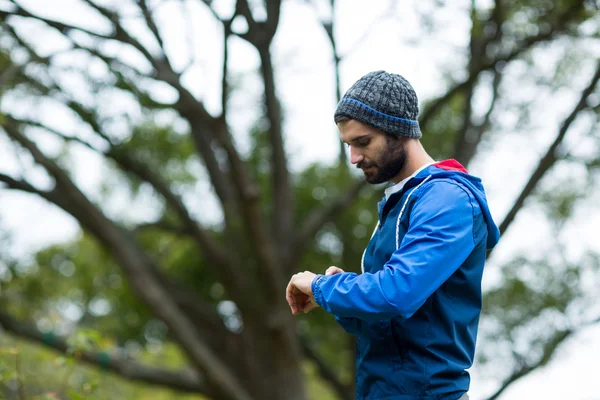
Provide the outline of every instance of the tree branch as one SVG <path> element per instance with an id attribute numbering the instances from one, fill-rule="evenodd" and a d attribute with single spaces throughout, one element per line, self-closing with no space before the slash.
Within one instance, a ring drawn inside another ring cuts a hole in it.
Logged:
<path id="1" fill-rule="evenodd" d="M 15 125 L 24 124 L 35 126 L 48 131 L 64 140 L 79 143 L 96 152 L 115 161 L 124 171 L 132 174 L 151 185 L 177 213 L 184 225 L 185 232 L 195 239 L 199 245 L 209 264 L 213 265 L 216 269 L 235 302 L 242 302 L 245 295 L 243 289 L 246 285 L 247 276 L 234 269 L 234 264 L 223 247 L 211 237 L 209 233 L 198 224 L 189 213 L 181 198 L 174 193 L 158 174 L 154 173 L 148 166 L 127 156 L 127 154 L 117 148 L 111 147 L 108 152 L 102 152 L 81 139 L 63 134 L 34 121 L 18 120 L 7 116 L 7 122 Z"/>
<path id="2" fill-rule="evenodd" d="M 571 125 L 575 120 L 579 113 L 588 107 L 586 103 L 589 96 L 593 93 L 600 78 L 600 63 L 598 63 L 596 71 L 589 84 L 583 91 L 576 106 L 562 124 L 557 136 L 545 154 L 540 160 L 537 167 L 505 218 L 500 225 L 499 228 L 501 235 L 506 231 L 515 218 L 518 212 L 523 206 L 527 198 L 534 190 L 538 183 L 549 169 L 554 165 L 558 158 L 557 150 L 563 141 Z"/>
<path id="3" fill-rule="evenodd" d="M 63 204 L 65 202 L 59 191 L 55 189 L 50 191 L 44 191 L 34 187 L 29 183 L 23 180 L 18 180 L 5 174 L 0 173 L 0 182 L 4 183 L 6 189 L 16 190 L 21 191 L 27 193 L 35 194 L 46 200 L 52 204 L 60 206 L 59 204 Z"/>
<path id="4" fill-rule="evenodd" d="M 521 362 L 520 368 L 512 373 L 487 400 L 495 400 L 510 386 L 518 380 L 526 376 L 530 373 L 541 367 L 544 367 L 551 359 L 556 349 L 570 337 L 582 329 L 598 323 L 600 323 L 600 318 L 582 324 L 574 329 L 569 329 L 557 332 L 547 344 L 544 349 L 544 353 L 536 363 L 528 364 Z"/>
<path id="5" fill-rule="evenodd" d="M 103 352 L 82 351 L 78 352 L 77 359 L 98 368 L 102 368 L 128 380 L 141 382 L 147 384 L 162 386 L 181 391 L 206 394 L 206 389 L 194 370 L 187 370 L 173 371 L 146 366 L 116 355 Z M 19 321 L 5 313 L 0 313 L 0 325 L 6 330 L 15 335 L 48 347 L 65 354 L 69 351 L 69 347 L 64 338 L 58 337 L 51 333 L 43 333 L 36 329 L 34 325 Z"/>
<path id="6" fill-rule="evenodd" d="M 209 262 L 214 264 L 221 273 L 224 283 L 230 288 L 232 295 L 236 297 L 236 301 L 240 301 L 243 296 L 240 293 L 244 278 L 232 270 L 232 263 L 226 253 L 192 218 L 179 196 L 176 196 L 161 178 L 143 164 L 135 161 L 117 148 L 111 146 L 109 152 L 101 153 L 88 143 L 78 138 L 68 136 L 33 121 L 20 121 L 43 128 L 65 140 L 78 142 L 92 150 L 115 160 L 122 169 L 135 175 L 152 185 L 157 192 L 162 195 L 165 199 L 176 211 L 192 235 L 198 242 Z M 103 132 L 101 126 L 97 122 L 93 111 L 87 109 L 81 104 L 72 100 L 68 100 L 66 105 L 79 115 L 81 119 L 89 124 L 93 130 L 111 144 L 110 138 Z M 22 43 L 30 53 L 32 57 L 48 64 L 48 59 L 42 60 L 33 49 Z M 54 88 L 60 91 L 59 87 Z"/>
<path id="7" fill-rule="evenodd" d="M 146 166 L 128 156 L 112 146 L 109 151 L 102 154 L 116 161 L 119 166 L 124 170 L 132 173 L 153 186 L 177 212 L 188 230 L 198 242 L 209 262 L 214 264 L 223 282 L 227 287 L 235 302 L 243 308 L 245 304 L 243 292 L 252 285 L 248 276 L 234 270 L 236 263 L 232 259 L 232 255 L 224 251 L 198 224 L 190 215 L 179 196 L 175 195 L 161 178 Z M 214 130 L 223 124 L 217 124 L 215 119 L 208 115 L 202 104 L 197 101 L 190 93 L 177 82 L 180 98 L 174 107 L 190 122 L 197 149 L 204 160 L 215 190 L 221 201 L 227 225 L 232 216 L 232 196 L 225 173 L 220 167 L 213 150 L 215 146 L 209 137 L 215 136 Z M 95 117 L 93 111 L 87 109 L 81 104 L 72 100 L 65 104 L 70 108 L 92 127 L 95 132 L 112 144 Z M 238 183 L 243 182 L 246 170 L 230 140 L 227 144 L 227 150 L 229 158 L 238 161 L 234 170 L 238 171 L 236 178 Z M 252 203 L 250 190 L 245 188 L 243 199 L 244 207 Z M 35 59 L 39 58 L 32 48 L 25 47 Z M 263 223 L 255 223 L 260 219 L 255 218 L 249 225 L 256 227 Z M 105 14 L 112 15 L 110 11 L 102 9 Z M 39 61 L 48 64 L 49 59 Z M 261 246 L 261 251 L 266 251 L 265 246 Z M 73 46 L 78 46 L 72 39 Z M 58 91 L 62 90 L 58 87 L 54 88 Z M 244 184 L 246 188 L 251 185 Z"/>
<path id="8" fill-rule="evenodd" d="M 178 236 L 190 236 L 191 234 L 186 228 L 177 226 L 165 221 L 160 220 L 153 222 L 145 223 L 137 225 L 131 230 L 135 234 L 141 233 L 145 231 L 152 230 L 158 230 L 171 233 Z"/>
<path id="9" fill-rule="evenodd" d="M 161 103 L 151 98 L 143 89 L 138 86 L 136 81 L 140 81 L 144 79 L 158 80 L 158 77 L 145 75 L 135 67 L 125 63 L 117 58 L 108 56 L 102 53 L 95 48 L 77 42 L 71 38 L 67 37 L 70 41 L 74 49 L 85 51 L 96 57 L 106 64 L 107 68 L 113 73 L 119 82 L 125 82 L 128 84 L 128 88 L 139 98 L 142 106 L 155 109 L 171 108 L 174 104 Z M 124 71 L 133 75 L 133 79 L 125 75 Z"/>
<path id="10" fill-rule="evenodd" d="M 142 12 L 147 25 L 151 31 L 160 48 L 161 49 L 166 60 L 168 61 L 165 50 L 164 46 L 164 42 L 162 37 L 155 22 L 146 0 L 136 0 L 136 1 Z"/>
<path id="11" fill-rule="evenodd" d="M 237 0 L 235 11 L 235 15 L 239 14 L 245 17 L 248 24 L 248 32 L 243 34 L 236 33 L 237 36 L 249 42 L 257 48 L 268 48 L 276 32 L 279 23 L 280 17 L 281 0 L 267 0 L 266 2 L 267 19 L 263 22 L 256 21 L 252 15 L 248 2 L 248 0 Z"/>
<path id="12" fill-rule="evenodd" d="M 22 180 L 18 180 L 5 174 L 0 173 L 0 181 L 6 184 L 6 188 L 36 194 L 42 197 L 46 197 L 46 196 L 50 195 L 50 192 L 46 192 L 38 189 L 33 186 L 27 182 Z"/>
<path id="13" fill-rule="evenodd" d="M 468 165 L 489 126 L 491 115 L 496 103 L 500 82 L 503 75 L 493 68 L 492 101 L 482 123 L 477 126 L 475 126 L 472 120 L 472 104 L 474 92 L 477 85 L 475 80 L 465 88 L 465 109 L 462 126 L 455 141 L 453 158 L 457 160 L 462 164 L 466 166 Z M 490 45 L 499 44 L 503 36 L 501 27 L 505 20 L 505 14 L 503 0 L 496 0 L 494 9 L 489 19 L 482 24 L 487 25 L 492 22 L 496 28 L 493 36 L 486 40 L 481 29 L 482 22 L 478 20 L 475 1 L 472 1 L 471 16 L 472 24 L 470 44 L 470 57 L 468 69 L 470 75 L 475 73 L 486 59 L 486 50 Z"/>
<path id="14" fill-rule="evenodd" d="M 84 2 L 93 8 L 106 18 L 110 20 L 113 25 L 114 33 L 109 36 L 104 35 L 78 27 L 71 25 L 47 19 L 33 14 L 25 10 L 14 0 L 8 0 L 17 7 L 15 11 L 7 12 L 0 10 L 0 17 L 5 18 L 11 15 L 16 15 L 34 19 L 43 22 L 59 31 L 71 41 L 73 40 L 67 34 L 71 31 L 78 31 L 97 38 L 107 40 L 115 40 L 133 47 L 139 51 L 150 63 L 153 66 L 164 81 L 171 84 L 179 82 L 179 77 L 171 68 L 166 57 L 159 59 L 154 58 L 144 46 L 127 32 L 120 23 L 118 15 L 114 12 L 100 6 L 89 0 L 84 0 Z"/>
<path id="15" fill-rule="evenodd" d="M 236 4 L 236 11 L 246 18 L 249 26 L 248 33 L 240 36 L 254 46 L 259 53 L 261 60 L 261 69 L 265 90 L 265 107 L 270 126 L 268 131 L 271 148 L 273 217 L 272 230 L 273 236 L 282 239 L 277 249 L 277 255 L 270 245 L 265 232 L 256 230 L 262 223 L 262 219 L 259 215 L 258 202 L 251 208 L 246 207 L 247 220 L 252 223 L 252 236 L 256 235 L 261 266 L 278 278 L 264 281 L 280 285 L 284 284 L 283 279 L 279 279 L 280 272 L 277 271 L 275 257 L 282 259 L 290 247 L 293 222 L 293 215 L 294 205 L 286 154 L 283 139 L 281 106 L 276 91 L 272 61 L 269 48 L 279 22 L 280 14 L 281 0 L 271 0 L 266 2 L 267 18 L 266 22 L 256 22 L 252 16 L 247 0 L 238 0 Z M 244 172 L 241 168 L 242 164 L 238 154 L 231 151 L 230 140 L 226 135 L 221 135 L 223 145 L 227 151 L 234 171 L 234 179 L 238 174 L 237 170 Z M 247 176 L 236 183 L 244 204 L 247 195 L 254 195 L 254 183 Z M 276 296 L 277 290 L 273 288 L 268 290 Z"/>
<path id="16" fill-rule="evenodd" d="M 140 51 L 156 70 L 158 79 L 175 87 L 185 99 L 179 102 L 189 105 L 191 98 L 197 115 L 201 117 L 206 124 L 214 125 L 215 119 L 207 112 L 202 103 L 198 102 L 190 92 L 182 86 L 179 80 L 180 76 L 169 65 L 166 58 L 157 59 L 150 54 L 147 49 L 140 44 L 136 39 L 129 35 L 120 23 L 118 15 L 114 12 L 98 5 L 90 0 L 83 0 L 100 13 L 112 23 L 115 33 L 111 36 L 101 35 L 81 28 L 47 19 L 33 14 L 25 10 L 12 0 L 9 0 L 17 7 L 16 11 L 10 12 L 0 11 L 0 16 L 5 18 L 11 15 L 17 15 L 34 19 L 41 21 L 58 30 L 72 42 L 74 41 L 66 35 L 73 30 L 82 32 L 95 37 L 106 40 L 116 40 L 124 44 L 130 45 Z"/>
<path id="17" fill-rule="evenodd" d="M 114 39 L 132 46 L 142 53 L 155 69 L 157 73 L 157 77 L 164 82 L 169 84 L 179 91 L 180 97 L 185 97 L 186 101 L 193 98 L 196 108 L 196 112 L 203 118 L 206 123 L 211 124 L 216 120 L 210 115 L 201 102 L 197 101 L 191 93 L 181 84 L 180 80 L 181 74 L 176 72 L 170 64 L 166 54 L 162 53 L 159 58 L 153 57 L 147 49 L 137 40 L 128 33 L 121 24 L 118 14 L 108 9 L 98 5 L 91 0 L 83 0 L 88 4 L 95 9 L 105 17 L 110 20 L 115 30 Z M 158 30 L 151 18 L 152 26 L 148 26 L 154 34 L 158 36 Z"/>
<path id="18" fill-rule="evenodd" d="M 241 158 L 234 145 L 228 128 L 226 119 L 224 115 L 212 125 L 215 137 L 226 153 L 234 186 L 238 196 L 238 203 L 241 209 L 247 231 L 258 260 L 258 270 L 265 288 L 264 292 L 269 304 L 277 303 L 280 298 L 279 291 L 285 282 L 281 271 L 278 266 L 270 237 L 264 229 L 265 222 L 261 213 L 259 201 L 259 192 L 255 181 L 249 172 L 247 166 Z M 240 13 L 246 17 L 251 27 L 249 31 L 251 35 L 259 35 L 259 30 L 263 29 L 262 25 L 254 21 L 246 0 L 238 0 L 234 16 Z M 222 83 L 223 96 L 227 95 L 226 80 L 227 45 L 225 42 L 225 52 Z M 190 115 L 194 135 L 198 143 L 207 143 L 207 140 L 194 130 L 196 120 Z M 231 22 L 218 19 L 223 23 L 225 34 L 223 40 L 227 41 L 227 33 L 231 34 L 230 26 Z M 274 123 L 276 130 L 278 125 L 281 134 L 280 115 L 272 119 L 272 129 Z M 258 41 L 251 41 L 246 37 L 259 51 L 264 42 Z M 224 113 L 226 108 L 226 97 L 222 99 Z M 239 305 L 243 308 L 243 302 Z M 274 88 L 272 92 L 275 97 Z M 285 161 L 285 151 L 283 155 Z"/>
<path id="19" fill-rule="evenodd" d="M 450 88 L 444 95 L 430 103 L 419 118 L 421 126 L 425 127 L 444 105 L 459 92 L 464 90 L 474 83 L 482 72 L 495 68 L 498 63 L 507 63 L 515 59 L 535 45 L 552 39 L 558 34 L 562 33 L 570 18 L 574 15 L 576 11 L 582 7 L 583 2 L 575 2 L 572 6 L 561 15 L 553 29 L 537 35 L 528 37 L 522 41 L 522 44 L 512 51 L 504 55 L 499 56 L 492 60 L 480 64 L 478 68 L 474 69 L 466 80 Z M 494 14 L 490 18 L 497 18 Z"/>
<path id="20" fill-rule="evenodd" d="M 265 31 L 269 41 L 270 42 L 274 36 L 277 30 L 280 19 L 281 3 L 282 0 L 267 0 L 266 3 L 267 14 L 268 16 L 266 23 Z"/>
<path id="21" fill-rule="evenodd" d="M 342 97 L 341 80 L 341 72 L 340 74 L 342 60 L 348 57 L 357 50 L 359 49 L 361 43 L 365 41 L 378 26 L 380 21 L 392 15 L 389 9 L 383 12 L 370 23 L 368 27 L 359 39 L 355 41 L 346 54 L 341 55 L 338 50 L 337 43 L 334 33 L 335 31 L 335 4 L 336 0 L 330 0 L 331 20 L 327 21 L 321 20 L 321 24 L 329 39 L 332 49 L 334 65 L 334 71 L 336 87 L 336 103 L 339 103 Z M 347 165 L 347 158 L 346 149 L 344 143 L 340 141 L 340 147 L 338 157 L 340 165 Z M 393 1 L 390 5 L 390 10 L 393 6 Z M 311 3 L 314 5 L 317 3 L 313 2 Z"/>
<path id="22" fill-rule="evenodd" d="M 250 175 L 246 166 L 235 149 L 227 131 L 226 127 L 222 127 L 219 137 L 227 153 L 232 170 L 232 175 L 238 194 L 247 231 L 258 260 L 258 270 L 262 282 L 265 286 L 265 297 L 269 304 L 276 304 L 280 299 L 280 289 L 285 283 L 282 272 L 277 263 L 272 241 L 264 227 L 265 223 L 260 209 L 258 188 L 254 180 Z"/>
<path id="23" fill-rule="evenodd" d="M 207 125 L 204 118 L 198 115 L 197 108 L 197 102 L 191 95 L 181 96 L 179 102 L 175 105 L 175 109 L 190 123 L 192 137 L 194 141 L 196 149 L 203 160 L 212 184 L 221 203 L 226 220 L 231 217 L 233 211 L 234 203 L 233 191 L 230 185 L 232 177 L 222 168 L 216 156 L 215 151 L 220 144 L 216 137 L 216 132 L 217 128 L 214 123 Z"/>
<path id="24" fill-rule="evenodd" d="M 247 0 L 237 0 L 235 14 L 240 14 L 246 19 L 248 26 L 248 32 L 255 31 L 257 24 L 253 17 Z M 243 38 L 246 35 L 242 35 Z M 248 40 L 247 36 L 245 39 Z"/>
<path id="25" fill-rule="evenodd" d="M 58 137 L 67 142 L 71 142 L 79 144 L 97 153 L 103 154 L 102 151 L 93 146 L 89 143 L 82 139 L 77 137 L 67 135 L 58 131 L 39 122 L 31 120 L 27 120 L 16 118 L 11 115 L 7 115 L 6 117 L 11 124 L 20 125 L 24 125 L 42 129 Z"/>
<path id="26" fill-rule="evenodd" d="M 280 298 L 279 292 L 281 287 L 285 284 L 281 271 L 277 266 L 274 250 L 269 236 L 264 228 L 265 222 L 261 213 L 259 201 L 259 192 L 257 186 L 246 165 L 235 148 L 225 118 L 220 118 L 210 125 L 214 137 L 226 152 L 229 166 L 231 171 L 230 176 L 238 196 L 238 203 L 241 209 L 248 235 L 251 240 L 258 259 L 258 269 L 263 282 L 266 287 L 264 292 L 270 304 L 277 303 Z M 203 127 L 202 122 L 193 114 L 186 114 L 191 124 L 193 135 L 200 150 L 204 149 L 209 152 L 205 157 L 213 157 L 214 165 L 218 164 L 214 157 L 209 139 L 202 135 Z M 249 9 L 244 11 L 247 6 L 246 0 L 239 0 L 236 6 L 236 13 L 249 13 Z M 281 132 L 280 123 L 280 117 L 273 119 L 275 127 L 279 126 L 279 132 Z M 182 113 L 193 111 L 182 107 Z M 223 182 L 213 182 L 215 186 Z M 257 24 L 254 29 L 260 29 Z M 222 21 L 225 25 L 228 21 Z M 285 160 L 285 153 L 282 154 Z M 228 29 L 227 25 L 223 28 Z"/>
<path id="27" fill-rule="evenodd" d="M 492 100 L 488 110 L 485 115 L 483 122 L 478 125 L 471 125 L 469 129 L 463 137 L 461 142 L 456 144 L 453 158 L 457 159 L 463 165 L 467 166 L 475 154 L 476 150 L 484 135 L 489 129 L 491 122 L 491 116 L 495 108 L 499 94 L 499 89 L 503 75 L 495 70 L 492 85 Z"/>
<path id="28" fill-rule="evenodd" d="M 98 210 L 73 183 L 64 171 L 42 153 L 37 146 L 18 131 L 17 127 L 7 124 L 4 128 L 12 139 L 19 143 L 31 153 L 37 163 L 43 166 L 56 180 L 57 189 L 63 193 L 67 200 L 58 205 L 73 216 L 83 225 L 96 235 L 97 239 L 109 249 L 126 274 L 135 292 L 171 330 L 196 367 L 206 375 L 209 391 L 229 400 L 250 400 L 251 398 L 235 376 L 231 374 L 222 361 L 199 336 L 190 320 L 180 311 L 165 289 L 153 276 L 152 270 L 156 268 L 151 261 L 123 231 L 119 229 Z"/>
<path id="29" fill-rule="evenodd" d="M 161 71 L 165 67 L 165 63 L 168 67 L 168 61 L 163 53 L 160 61 L 156 58 L 137 40 L 128 33 L 121 24 L 119 15 L 115 12 L 110 10 L 95 3 L 91 0 L 82 0 L 87 4 L 98 12 L 112 23 L 114 30 L 112 37 L 122 43 L 130 45 L 139 51 L 150 63 L 157 71 Z"/>
<path id="30" fill-rule="evenodd" d="M 475 88 L 478 82 L 474 80 L 463 89 L 464 97 L 464 106 L 462 126 L 457 133 L 457 137 L 455 141 L 454 158 L 465 166 L 465 160 L 461 158 L 463 148 L 472 126 L 472 117 L 473 111 L 472 102 Z M 483 61 L 485 57 L 485 52 L 486 43 L 477 33 L 479 27 L 476 12 L 476 5 L 474 0 L 471 0 L 471 19 L 472 25 L 471 30 L 469 47 L 470 51 L 470 57 L 467 69 L 471 75 Z"/>
<path id="31" fill-rule="evenodd" d="M 347 189 L 347 191 L 332 201 L 326 206 L 322 208 L 314 210 L 311 214 L 307 216 L 294 245 L 293 251 L 290 257 L 290 262 L 296 259 L 299 263 L 301 253 L 303 249 L 307 244 L 322 227 L 326 223 L 331 220 L 354 201 L 361 191 L 366 185 L 366 181 L 361 180 L 356 182 Z"/>
<path id="32" fill-rule="evenodd" d="M 15 11 L 10 12 L 0 11 L 0 16 L 5 18 L 11 15 L 17 15 L 34 19 L 41 21 L 63 33 L 68 40 L 73 41 L 67 34 L 70 30 L 76 30 L 106 40 L 116 40 L 134 47 L 143 52 L 145 57 L 151 62 L 156 72 L 155 78 L 171 85 L 179 92 L 179 100 L 173 106 L 190 124 L 192 128 L 192 133 L 197 149 L 203 160 L 216 193 L 222 204 L 224 213 L 227 219 L 232 209 L 232 200 L 231 191 L 228 186 L 230 180 L 226 173 L 222 170 L 216 158 L 214 150 L 217 143 L 215 135 L 219 124 L 218 120 L 211 116 L 202 103 L 195 98 L 180 82 L 180 74 L 176 73 L 165 60 L 155 59 L 141 44 L 128 34 L 120 24 L 117 14 L 96 4 L 90 0 L 85 1 L 112 22 L 115 32 L 112 36 L 101 35 L 84 29 L 40 17 L 26 11 L 11 0 L 17 7 Z"/>
<path id="33" fill-rule="evenodd" d="M 496 400 L 511 384 L 527 375 L 540 367 L 546 365 L 554 351 L 562 342 L 572 335 L 573 331 L 569 330 L 558 332 L 556 335 L 555 341 L 550 349 L 536 362 L 530 365 L 522 365 L 519 369 L 515 371 L 505 380 L 497 391 L 486 400 Z"/>
<path id="34" fill-rule="evenodd" d="M 389 8 L 373 19 L 369 24 L 366 30 L 362 33 L 361 37 L 354 41 L 354 43 L 350 46 L 348 51 L 344 54 L 339 54 L 340 61 L 346 59 L 359 50 L 361 45 L 367 40 L 374 30 L 381 26 L 379 25 L 384 19 L 389 18 L 394 15 L 393 10 L 396 2 L 390 2 Z"/>
<path id="35" fill-rule="evenodd" d="M 272 178 L 273 224 L 272 228 L 275 237 L 280 238 L 279 255 L 280 260 L 288 251 L 292 239 L 294 203 L 291 186 L 286 153 L 284 147 L 282 124 L 281 106 L 276 91 L 272 61 L 268 48 L 258 48 L 261 59 L 261 69 L 265 90 L 265 103 L 268 117 L 270 124 L 268 132 L 271 146 L 271 170 Z"/>
<path id="36" fill-rule="evenodd" d="M 234 270 L 230 258 L 220 244 L 215 241 L 206 230 L 202 228 L 199 224 L 190 214 L 182 199 L 171 190 L 166 182 L 146 165 L 127 156 L 123 151 L 119 151 L 118 148 L 113 148 L 105 155 L 116 161 L 121 168 L 126 171 L 131 173 L 149 183 L 166 200 L 168 204 L 174 208 L 186 228 L 197 242 L 200 246 L 209 263 L 213 264 L 217 270 L 224 272 L 223 277 L 225 282 L 230 289 L 235 290 L 239 290 L 240 283 L 237 277 L 240 273 Z"/>
<path id="37" fill-rule="evenodd" d="M 164 283 L 165 287 L 169 292 L 181 310 L 192 320 L 203 340 L 226 361 L 229 367 L 241 376 L 244 374 L 240 369 L 240 359 L 247 354 L 249 349 L 243 347 L 240 335 L 235 334 L 228 329 L 225 325 L 223 319 L 216 310 L 216 305 L 211 304 L 206 301 L 196 292 L 191 290 L 186 286 L 171 279 L 161 272 L 157 270 L 153 270 L 157 279 Z"/>
<path id="38" fill-rule="evenodd" d="M 336 103 L 340 102 L 342 97 L 341 80 L 341 67 L 340 67 L 342 58 L 339 55 L 337 45 L 337 41 L 334 34 L 335 28 L 335 0 L 330 0 L 331 16 L 331 21 L 321 21 L 321 24 L 326 32 L 330 42 L 334 59 L 334 70 L 336 89 Z M 346 149 L 344 143 L 340 140 L 339 163 L 341 165 L 347 165 L 347 158 Z"/>
<path id="39" fill-rule="evenodd" d="M 84 28 L 77 27 L 66 24 L 60 22 L 54 21 L 32 14 L 24 9 L 13 0 L 8 0 L 16 6 L 16 10 L 8 12 L 0 9 L 0 16 L 2 20 L 6 20 L 9 16 L 18 16 L 28 18 L 30 18 L 46 23 L 47 25 L 56 29 L 63 34 L 66 35 L 71 31 L 78 31 L 94 37 L 106 40 L 114 40 L 115 38 L 111 36 L 108 36 L 91 31 Z"/>
<path id="40" fill-rule="evenodd" d="M 221 90 L 222 88 L 221 97 L 221 101 L 222 113 L 221 117 L 223 121 L 227 121 L 227 106 L 229 94 L 228 80 L 228 62 L 229 52 L 228 39 L 231 33 L 231 21 L 223 21 L 224 36 L 223 39 L 223 54 L 222 75 Z"/>
<path id="41" fill-rule="evenodd" d="M 216 137 L 227 154 L 233 182 L 239 198 L 239 203 L 251 243 L 256 256 L 258 275 L 263 295 L 261 300 L 271 306 L 271 315 L 265 316 L 257 315 L 257 320 L 265 323 L 271 332 L 271 340 L 278 343 L 287 349 L 287 362 L 282 358 L 277 358 L 274 368 L 287 368 L 282 364 L 300 362 L 300 350 L 294 335 L 293 324 L 287 306 L 280 294 L 281 287 L 285 285 L 283 270 L 280 266 L 282 253 L 276 254 L 271 234 L 265 229 L 265 224 L 259 202 L 259 192 L 255 181 L 233 144 L 226 122 L 223 118 L 216 128 Z M 253 44 L 258 51 L 261 58 L 261 70 L 265 84 L 265 101 L 270 125 L 269 134 L 271 139 L 275 212 L 273 218 L 277 232 L 285 232 L 281 237 L 285 248 L 291 240 L 290 236 L 293 216 L 291 210 L 293 210 L 290 184 L 281 126 L 281 111 L 276 92 L 269 47 L 279 23 L 281 0 L 271 0 L 266 2 L 268 18 L 265 22 L 256 22 L 252 16 L 247 0 L 237 0 L 235 13 L 240 13 L 245 16 L 249 26 L 248 34 L 237 35 Z"/>

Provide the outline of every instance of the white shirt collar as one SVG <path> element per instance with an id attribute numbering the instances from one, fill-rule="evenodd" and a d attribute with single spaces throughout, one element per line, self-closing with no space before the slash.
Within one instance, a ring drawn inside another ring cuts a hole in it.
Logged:
<path id="1" fill-rule="evenodd" d="M 424 165 L 417 170 L 410 176 L 404 179 L 398 183 L 391 186 L 386 189 L 385 190 L 386 201 L 388 200 L 391 195 L 400 191 L 401 191 L 407 182 L 414 177 L 423 170 L 433 164 L 434 163 L 429 163 Z"/>

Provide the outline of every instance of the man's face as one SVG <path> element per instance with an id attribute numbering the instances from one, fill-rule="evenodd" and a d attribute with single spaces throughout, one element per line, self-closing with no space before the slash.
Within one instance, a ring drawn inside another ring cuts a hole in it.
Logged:
<path id="1" fill-rule="evenodd" d="M 393 138 L 379 130 L 353 119 L 338 123 L 341 140 L 349 146 L 350 150 L 350 161 L 363 171 L 365 179 L 368 183 L 374 184 L 383 183 L 392 180 L 399 175 L 406 164 L 407 156 L 402 139 L 400 138 Z"/>

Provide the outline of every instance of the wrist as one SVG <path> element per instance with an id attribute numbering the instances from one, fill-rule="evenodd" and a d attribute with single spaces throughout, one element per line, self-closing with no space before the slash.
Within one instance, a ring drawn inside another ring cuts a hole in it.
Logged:
<path id="1" fill-rule="evenodd" d="M 325 281 L 327 278 L 327 276 L 319 274 L 314 277 L 311 286 L 313 298 L 316 304 L 321 307 L 326 308 L 324 307 L 323 306 L 323 296 L 321 288 L 321 286 Z"/>

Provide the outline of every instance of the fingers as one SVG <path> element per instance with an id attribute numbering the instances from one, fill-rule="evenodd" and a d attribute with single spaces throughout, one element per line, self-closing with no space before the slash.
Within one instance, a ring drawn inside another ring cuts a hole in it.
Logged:
<path id="1" fill-rule="evenodd" d="M 328 276 L 333 275 L 341 273 L 344 273 L 345 271 L 338 267 L 334 266 L 331 266 L 326 270 L 325 275 Z"/>
<path id="2" fill-rule="evenodd" d="M 293 315 L 298 314 L 302 312 L 306 303 L 308 299 L 308 296 L 300 291 L 298 288 L 294 286 L 293 291 L 294 308 L 292 311 Z"/>
<path id="3" fill-rule="evenodd" d="M 300 274 L 296 274 L 292 276 L 286 288 L 286 299 L 293 315 L 296 315 L 300 313 L 304 310 L 304 306 L 309 296 L 300 291 L 294 284 L 294 279 Z"/>
<path id="4" fill-rule="evenodd" d="M 297 288 L 293 285 L 293 282 L 295 275 L 293 275 L 288 284 L 286 290 L 286 299 L 291 309 L 293 315 L 297 314 L 296 296 L 295 296 Z"/>
<path id="5" fill-rule="evenodd" d="M 315 275 L 309 271 L 305 271 L 305 272 L 294 274 L 291 278 L 286 288 L 286 299 L 293 315 L 296 315 L 302 312 L 307 312 L 319 306 L 312 299 L 312 289 L 311 285 Z"/>
<path id="6" fill-rule="evenodd" d="M 310 300 L 309 296 L 306 295 L 302 293 L 296 297 L 296 309 L 294 315 L 302 312 L 305 311 L 306 305 Z"/>
<path id="7" fill-rule="evenodd" d="M 304 306 L 302 311 L 305 313 L 307 313 L 318 307 L 318 305 L 314 302 L 312 298 L 309 297 L 306 302 Z"/>

